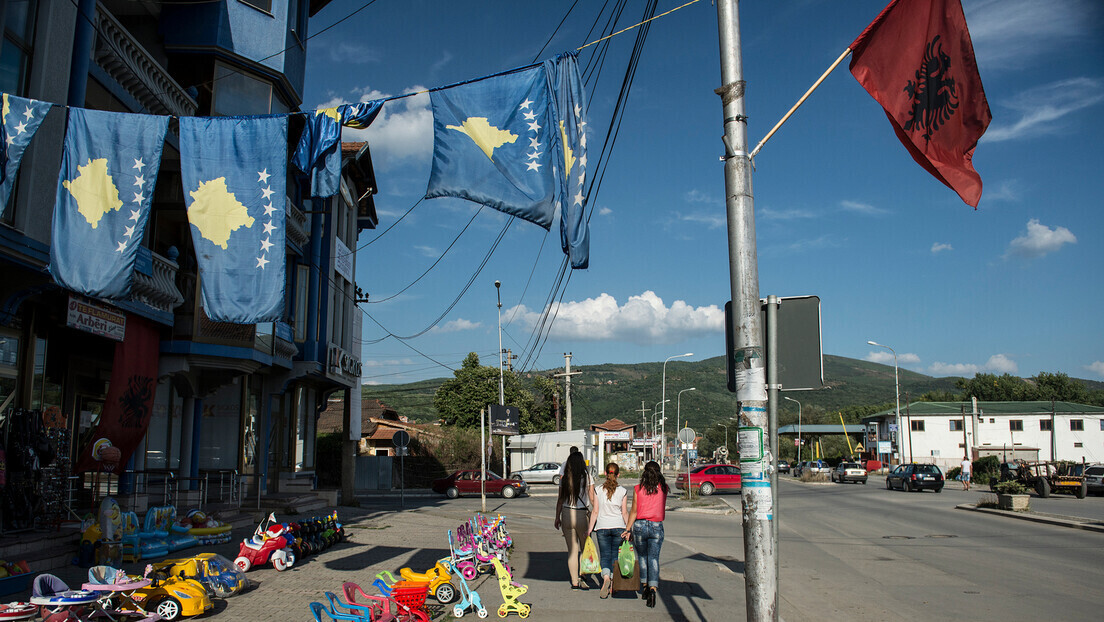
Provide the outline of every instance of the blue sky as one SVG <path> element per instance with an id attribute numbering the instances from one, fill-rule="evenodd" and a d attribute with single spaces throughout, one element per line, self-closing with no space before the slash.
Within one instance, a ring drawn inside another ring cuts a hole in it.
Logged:
<path id="1" fill-rule="evenodd" d="M 824 353 L 893 364 L 889 351 L 867 345 L 870 339 L 894 347 L 901 367 L 936 376 L 1062 372 L 1079 378 L 1104 379 L 1104 247 L 1097 236 L 1104 232 L 1104 155 L 1104 4 L 1090 0 L 962 0 L 993 119 L 973 158 L 985 187 L 977 212 L 912 161 L 877 104 L 842 65 L 758 155 L 753 179 L 761 296 L 820 295 Z M 479 271 L 507 216 L 457 199 L 426 199 L 395 224 L 426 192 L 432 147 L 432 122 L 426 94 L 389 102 L 371 129 L 345 132 L 344 140 L 369 140 L 377 173 L 380 228 L 360 235 L 356 281 L 374 302 L 365 305 L 362 358 L 366 383 L 395 383 L 450 375 L 468 352 L 478 352 L 484 364 L 497 365 L 496 279 L 502 282 L 503 347 L 512 349 L 522 370 L 563 367 L 565 352 L 573 352 L 572 366 L 655 361 L 692 351 L 694 361 L 723 354 L 723 305 L 730 291 L 724 197 L 722 126 L 716 8 L 704 0 L 652 22 L 599 193 L 591 196 L 591 268 L 573 273 L 547 343 L 533 349 L 533 321 L 548 302 L 562 257 L 557 234 L 517 220 Z M 563 20 L 572 2 L 381 0 L 309 43 L 304 109 L 396 95 L 497 73 L 583 45 L 603 3 L 583 2 Z M 882 9 L 887 0 L 797 0 L 741 3 L 749 140 L 754 145 Z M 614 37 L 601 72 L 587 80 L 591 162 L 597 161 L 636 32 Z M 335 0 L 311 21 L 315 33 L 362 6 L 363 0 Z M 632 1 L 618 22 L 622 28 L 638 21 L 645 3 Z M 433 329 L 405 342 L 387 336 L 419 334 L 443 316 Z M 684 3 L 660 0 L 658 13 Z M 591 53 L 580 53 L 580 69 L 591 65 Z M 471 287 L 449 310 L 470 279 Z"/>

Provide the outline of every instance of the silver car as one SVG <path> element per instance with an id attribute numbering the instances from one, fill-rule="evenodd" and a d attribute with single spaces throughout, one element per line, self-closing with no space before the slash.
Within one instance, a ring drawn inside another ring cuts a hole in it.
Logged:
<path id="1" fill-rule="evenodd" d="M 1104 465 L 1091 465 L 1086 467 L 1084 473 L 1084 478 L 1088 485 L 1088 493 L 1094 495 L 1100 495 L 1104 494 Z"/>
<path id="2" fill-rule="evenodd" d="M 551 483 L 559 485 L 559 475 L 560 463 L 552 462 L 545 462 L 532 465 L 531 467 L 514 472 L 513 475 L 520 478 L 529 483 Z"/>

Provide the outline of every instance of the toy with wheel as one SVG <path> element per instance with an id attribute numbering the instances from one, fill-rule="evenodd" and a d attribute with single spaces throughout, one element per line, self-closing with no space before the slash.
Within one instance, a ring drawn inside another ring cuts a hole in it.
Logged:
<path id="1" fill-rule="evenodd" d="M 457 573 L 453 567 L 452 569 L 458 583 L 460 596 L 460 602 L 456 603 L 453 608 L 453 615 L 457 618 L 463 617 L 469 608 L 477 614 L 479 618 L 486 618 L 488 614 L 487 609 L 482 605 L 481 598 L 477 591 L 471 589 L 462 573 Z"/>
<path id="2" fill-rule="evenodd" d="M 499 587 L 504 601 L 497 611 L 499 617 L 505 617 L 512 612 L 516 613 L 523 618 L 527 618 L 531 610 L 531 606 L 527 604 L 518 602 L 518 598 L 527 592 L 528 586 L 513 582 L 512 577 L 500 560 L 495 557 L 492 561 L 498 579 Z"/>
<path id="3" fill-rule="evenodd" d="M 452 530 L 448 530 L 448 541 L 450 549 L 450 562 L 453 567 L 468 580 L 474 580 L 478 575 L 478 570 L 475 561 L 475 551 L 471 548 L 465 548 L 459 544 L 459 540 L 454 541 Z"/>
<path id="4" fill-rule="evenodd" d="M 271 562 L 276 571 L 283 571 L 295 564 L 295 554 L 288 545 L 288 541 L 285 536 L 286 528 L 283 524 L 277 523 L 274 514 L 270 514 L 268 518 L 259 525 L 254 535 L 250 538 L 245 539 L 240 546 L 239 555 L 234 561 L 234 565 L 242 572 L 247 572 L 253 567 Z"/>
<path id="5" fill-rule="evenodd" d="M 423 573 L 418 573 L 407 567 L 399 569 L 400 575 L 405 581 L 424 582 L 429 583 L 429 592 L 440 604 L 448 604 L 456 599 L 456 590 L 451 581 L 452 577 L 448 569 L 449 558 L 443 558 L 436 563 L 434 567 Z"/>

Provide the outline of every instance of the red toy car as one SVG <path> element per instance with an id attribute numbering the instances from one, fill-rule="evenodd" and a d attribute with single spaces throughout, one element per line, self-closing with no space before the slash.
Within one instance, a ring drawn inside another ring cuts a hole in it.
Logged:
<path id="1" fill-rule="evenodd" d="M 250 568 L 271 562 L 276 571 L 282 571 L 294 565 L 295 555 L 290 547 L 288 538 L 284 535 L 286 530 L 285 526 L 276 522 L 274 515 L 270 515 L 258 528 L 254 536 L 244 539 L 240 547 L 239 555 L 234 561 L 234 565 L 243 572 L 247 572 Z"/>
<path id="2" fill-rule="evenodd" d="M 455 498 L 462 494 L 480 494 L 482 482 L 480 469 L 469 469 L 457 471 L 445 478 L 434 480 L 432 484 L 432 491 L 444 494 L 450 498 Z M 512 498 L 527 491 L 527 483 L 521 479 L 503 478 L 488 470 L 486 474 L 485 489 L 487 494 L 498 494 L 507 499 Z"/>

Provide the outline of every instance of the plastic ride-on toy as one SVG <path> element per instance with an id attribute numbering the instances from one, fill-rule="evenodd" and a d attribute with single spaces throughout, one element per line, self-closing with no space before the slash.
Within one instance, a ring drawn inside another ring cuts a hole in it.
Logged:
<path id="1" fill-rule="evenodd" d="M 225 557 L 214 553 L 202 553 L 189 558 L 167 559 L 153 564 L 154 570 L 169 576 L 196 580 L 205 585 L 219 598 L 227 598 L 242 591 L 247 583 L 244 573 Z"/>
<path id="2" fill-rule="evenodd" d="M 497 610 L 498 616 L 504 618 L 511 612 L 516 612 L 522 618 L 527 618 L 531 610 L 531 605 L 518 602 L 518 598 L 527 592 L 528 588 L 526 585 L 517 584 L 512 581 L 512 577 L 500 560 L 495 557 L 492 561 L 496 573 L 504 603 Z"/>
<path id="3" fill-rule="evenodd" d="M 440 604 L 449 604 L 457 598 L 457 592 L 451 581 L 452 578 L 448 568 L 449 558 L 444 558 L 436 562 L 434 567 L 423 573 L 418 573 L 407 567 L 401 568 L 399 572 L 403 580 L 415 582 L 424 582 L 429 584 L 429 592 Z"/>

